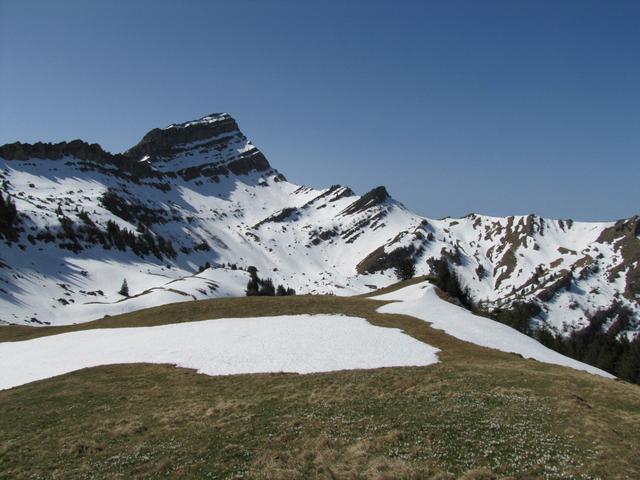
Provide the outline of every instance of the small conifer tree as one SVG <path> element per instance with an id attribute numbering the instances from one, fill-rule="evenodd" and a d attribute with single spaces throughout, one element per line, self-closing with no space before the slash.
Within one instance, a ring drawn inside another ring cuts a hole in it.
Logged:
<path id="1" fill-rule="evenodd" d="M 129 297 L 129 290 L 128 286 L 127 281 L 128 280 L 124 279 L 121 287 L 118 293 L 126 297 Z"/>
<path id="2" fill-rule="evenodd" d="M 259 284 L 256 279 L 251 279 L 248 283 L 245 292 L 247 296 L 255 296 L 259 295 L 259 288 L 260 288 Z"/>

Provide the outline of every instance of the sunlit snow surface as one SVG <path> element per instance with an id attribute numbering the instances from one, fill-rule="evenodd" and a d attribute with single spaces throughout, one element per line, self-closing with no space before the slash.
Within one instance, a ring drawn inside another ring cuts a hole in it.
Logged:
<path id="1" fill-rule="evenodd" d="M 409 315 L 430 323 L 434 328 L 439 329 L 456 338 L 485 347 L 519 354 L 526 358 L 534 359 L 542 362 L 570 367 L 578 370 L 582 370 L 609 378 L 614 378 L 611 374 L 594 367 L 567 357 L 547 348 L 532 338 L 525 335 L 512 328 L 495 321 L 483 317 L 477 316 L 462 308 L 440 299 L 436 293 L 434 287 L 428 282 L 424 282 L 371 298 L 375 300 L 394 301 L 379 308 L 377 312 L 386 313 Z"/>
<path id="2" fill-rule="evenodd" d="M 375 258 L 381 252 L 413 251 L 417 275 L 432 274 L 429 260 L 458 249 L 461 258 L 449 263 L 475 300 L 491 307 L 508 307 L 513 300 L 541 303 L 542 313 L 533 319 L 558 333 L 587 326 L 589 314 L 611 305 L 614 298 L 637 313 L 638 305 L 624 296 L 628 268 L 619 270 L 623 260 L 617 243 L 597 241 L 613 224 L 562 221 L 520 216 L 500 218 L 478 215 L 437 220 L 417 216 L 392 199 L 348 215 L 345 210 L 362 198 L 343 188 L 314 189 L 284 181 L 274 171 L 225 176 L 215 180 L 170 178 L 170 190 L 155 188 L 150 178 L 135 184 L 114 174 L 106 163 L 103 169 L 85 171 L 84 162 L 68 156 L 58 161 L 40 159 L 0 161 L 0 183 L 24 216 L 21 242 L 0 242 L 0 324 L 59 325 L 82 322 L 168 303 L 243 295 L 249 278 L 246 268 L 256 266 L 260 276 L 294 289 L 299 293 L 347 295 L 361 294 L 396 282 L 394 270 Z M 82 211 L 104 232 L 108 221 L 133 232 L 139 227 L 104 208 L 101 198 L 108 189 L 160 214 L 164 220 L 152 224 L 153 233 L 172 241 L 178 255 L 174 258 L 135 255 L 131 250 L 105 249 L 99 243 L 82 241 L 83 250 L 76 253 L 59 247 L 62 241 L 27 240 L 47 230 L 56 236 L 61 230 L 61 213 L 79 228 L 83 224 Z M 195 147 L 166 159 L 156 159 L 151 166 L 159 172 L 174 172 L 181 168 L 234 159 L 252 145 L 240 135 L 224 149 L 203 154 Z M 540 292 L 573 270 L 570 288 L 560 288 L 545 302 L 540 302 Z M 130 298 L 118 294 L 124 278 L 128 282 Z M 291 209 L 291 216 L 276 222 L 269 219 Z M 201 271 L 207 261 L 213 268 Z M 235 263 L 237 271 L 225 267 Z M 193 248 L 205 244 L 205 249 Z"/>
<path id="3" fill-rule="evenodd" d="M 437 362 L 438 349 L 416 340 L 397 329 L 373 326 L 361 318 L 338 315 L 299 315 L 285 316 L 209 320 L 151 327 L 96 329 L 48 336 L 25 341 L 0 343 L 0 390 L 90 367 L 112 364 L 141 363 L 170 364 L 193 369 L 208 375 L 220 375 L 277 372 L 308 373 L 353 369 L 408 366 L 426 366 Z"/>

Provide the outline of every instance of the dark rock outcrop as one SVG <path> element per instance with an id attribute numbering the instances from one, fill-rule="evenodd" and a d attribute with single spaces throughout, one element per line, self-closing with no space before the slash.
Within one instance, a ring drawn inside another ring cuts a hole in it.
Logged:
<path id="1" fill-rule="evenodd" d="M 560 273 L 559 278 L 545 288 L 537 294 L 537 298 L 542 301 L 547 302 L 551 300 L 554 296 L 562 290 L 570 290 L 573 280 L 573 273 L 567 270 L 562 270 Z"/>
<path id="2" fill-rule="evenodd" d="M 298 208 L 294 207 L 287 207 L 264 219 L 254 225 L 253 228 L 257 229 L 261 226 L 267 223 L 277 223 L 286 222 L 297 216 L 299 212 Z"/>
<path id="3" fill-rule="evenodd" d="M 246 140 L 234 119 L 227 114 L 212 114 L 198 120 L 170 126 L 162 129 L 156 128 L 147 133 L 139 143 L 123 154 L 134 161 L 146 157 L 153 164 L 154 160 L 169 158 L 180 153 L 196 151 L 201 154 L 223 150 L 231 143 Z M 254 147 L 237 154 L 234 158 L 224 164 L 209 161 L 180 170 L 176 173 L 186 180 L 190 180 L 201 176 L 216 179 L 217 177 L 231 174 L 244 175 L 252 171 L 265 172 L 272 169 L 264 154 Z"/>
<path id="4" fill-rule="evenodd" d="M 160 176 L 147 164 L 138 162 L 122 154 L 113 154 L 106 151 L 98 144 L 91 144 L 78 139 L 69 142 L 51 143 L 39 142 L 32 144 L 17 142 L 0 146 L 0 158 L 10 161 L 23 161 L 36 159 L 59 160 L 66 158 L 73 158 L 87 162 L 83 167 L 87 168 L 97 168 L 101 165 L 110 164 L 125 172 L 137 177 L 152 176 Z"/>
<path id="5" fill-rule="evenodd" d="M 343 215 L 349 215 L 359 213 L 367 210 L 368 209 L 381 204 L 390 198 L 390 196 L 384 186 L 378 186 L 368 192 L 360 198 L 345 208 L 340 214 Z"/>
<path id="6" fill-rule="evenodd" d="M 60 160 L 67 156 L 79 159 L 100 162 L 115 163 L 114 159 L 122 156 L 109 153 L 104 150 L 97 144 L 90 144 L 81 140 L 72 140 L 74 141 L 55 143 L 56 144 L 39 142 L 32 144 L 17 142 L 0 146 L 0 157 L 9 160 L 15 160 L 22 161 L 34 159 L 41 159 Z M 119 158 L 119 160 L 126 160 L 126 158 Z"/>
<path id="7" fill-rule="evenodd" d="M 226 133 L 240 132 L 236 121 L 227 114 L 212 114 L 198 120 L 179 124 L 175 124 L 165 128 L 156 128 L 148 132 L 139 143 L 124 153 L 129 157 L 139 159 L 145 156 L 156 157 L 167 157 L 173 155 L 177 146 L 217 137 Z"/>
<path id="8" fill-rule="evenodd" d="M 81 140 L 76 140 L 54 144 L 41 142 L 30 144 L 17 142 L 0 146 L 0 157 L 9 160 L 22 160 L 41 159 L 60 160 L 67 157 L 85 161 L 84 169 L 105 170 L 101 165 L 110 164 L 136 178 L 151 177 L 175 176 L 176 173 L 187 181 L 201 176 L 211 178 L 230 174 L 244 175 L 252 171 L 265 172 L 272 169 L 264 154 L 254 147 L 240 153 L 226 163 L 208 162 L 185 168 L 177 172 L 159 172 L 152 167 L 154 159 L 165 158 L 190 150 L 201 152 L 221 150 L 231 142 L 246 139 L 233 118 L 226 114 L 212 114 L 199 120 L 170 126 L 164 129 L 156 128 L 147 133 L 139 143 L 122 154 L 113 154 L 104 150 L 97 144 L 90 144 Z M 149 156 L 149 162 L 139 162 L 144 156 Z M 194 146 L 188 145 L 194 142 L 199 142 Z M 279 175 L 280 181 L 285 178 Z"/>

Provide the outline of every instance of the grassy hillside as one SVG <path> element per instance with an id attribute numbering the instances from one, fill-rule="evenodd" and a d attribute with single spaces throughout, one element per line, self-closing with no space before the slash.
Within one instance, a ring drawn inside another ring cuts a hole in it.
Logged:
<path id="1" fill-rule="evenodd" d="M 374 325 L 399 327 L 412 336 L 441 349 L 439 364 L 427 367 L 382 369 L 307 375 L 271 374 L 213 377 L 165 365 L 123 365 L 94 368 L 0 392 L 0 478 L 230 478 L 281 479 L 314 478 L 330 479 L 507 478 L 640 478 L 640 387 L 471 345 L 451 337 L 412 317 L 378 314 L 374 310 L 382 304 L 363 297 L 299 296 L 238 298 L 173 304 L 75 326 L 48 328 L 0 327 L 0 341 L 14 341 L 67 331 L 91 328 L 154 325 L 214 318 L 306 313 L 340 313 L 367 318 Z"/>

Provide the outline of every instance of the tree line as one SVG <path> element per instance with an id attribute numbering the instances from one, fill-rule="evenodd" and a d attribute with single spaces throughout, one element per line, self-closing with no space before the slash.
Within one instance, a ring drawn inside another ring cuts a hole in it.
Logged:
<path id="1" fill-rule="evenodd" d="M 250 266 L 247 270 L 251 277 L 249 281 L 245 292 L 247 296 L 289 296 L 297 294 L 294 289 L 283 285 L 279 285 L 275 287 L 273 282 L 270 278 L 262 279 L 258 276 L 256 267 Z"/>
<path id="2" fill-rule="evenodd" d="M 633 321 L 633 312 L 617 300 L 609 307 L 599 310 L 590 316 L 586 327 L 571 332 L 566 336 L 556 334 L 545 328 L 538 329 L 535 333 L 535 338 L 547 347 L 572 358 L 597 367 L 629 382 L 640 384 L 640 335 L 636 334 L 635 338 L 630 339 L 625 332 L 630 326 Z"/>

